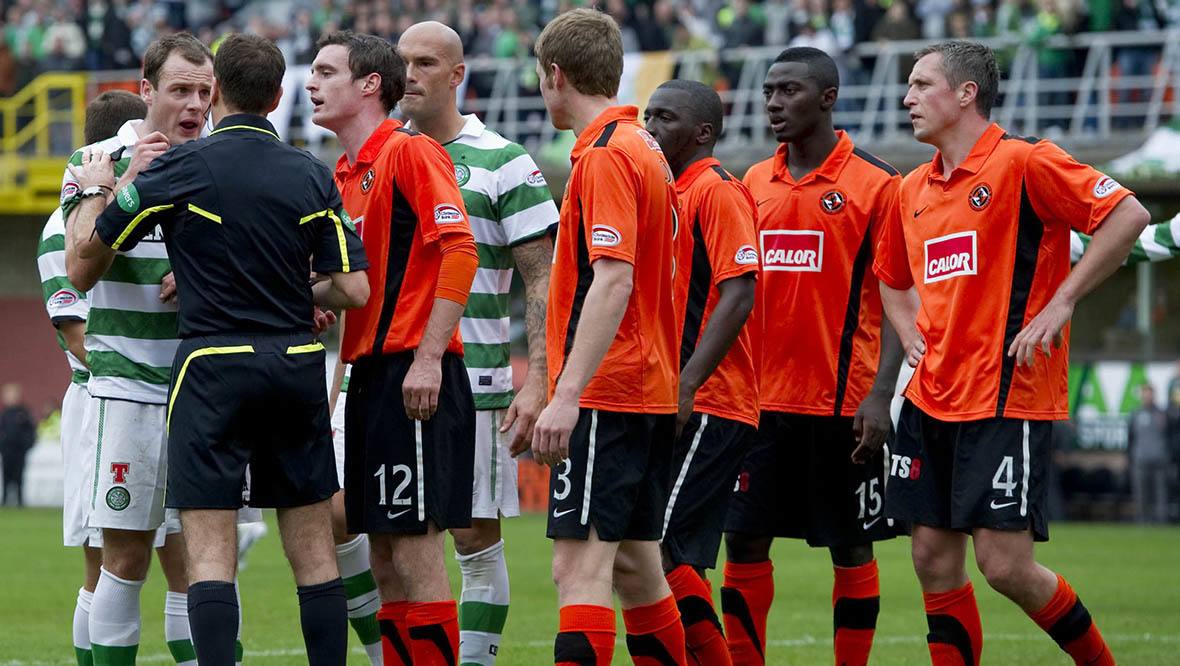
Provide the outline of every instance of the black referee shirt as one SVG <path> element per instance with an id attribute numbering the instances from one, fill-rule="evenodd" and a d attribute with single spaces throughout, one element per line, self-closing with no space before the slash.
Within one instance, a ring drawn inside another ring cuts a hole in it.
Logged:
<path id="1" fill-rule="evenodd" d="M 306 152 L 283 143 L 265 118 L 250 113 L 225 116 L 209 137 L 174 147 L 153 161 L 131 184 L 119 190 L 97 221 L 97 232 L 104 243 L 116 250 L 129 250 L 160 225 L 178 287 L 180 337 L 235 333 L 304 332 L 313 326 L 313 305 L 308 268 L 318 273 L 349 272 L 368 268 L 361 240 L 345 212 L 330 168 Z"/>

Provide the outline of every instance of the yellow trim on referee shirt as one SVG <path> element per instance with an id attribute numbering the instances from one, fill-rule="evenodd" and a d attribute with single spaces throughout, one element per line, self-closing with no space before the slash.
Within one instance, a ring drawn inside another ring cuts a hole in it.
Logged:
<path id="1" fill-rule="evenodd" d="M 166 430 L 170 428 L 170 422 L 173 409 L 173 405 L 186 373 L 188 366 L 193 359 L 208 355 L 246 353 L 251 353 L 255 351 L 253 345 L 239 345 L 237 346 L 215 347 L 202 348 L 193 351 L 186 358 L 178 374 L 169 399 L 166 423 Z"/>
<path id="2" fill-rule="evenodd" d="M 222 221 L 222 217 L 203 209 L 192 203 L 188 203 L 188 209 L 189 211 L 221 225 Z"/>
<path id="3" fill-rule="evenodd" d="M 305 216 L 301 218 L 299 224 L 305 224 L 315 219 L 327 216 L 334 224 L 337 235 L 341 259 L 342 270 L 340 271 L 345 273 L 350 272 L 350 264 L 347 252 L 347 246 L 343 223 L 341 219 L 330 209 L 325 209 Z"/>
<path id="4" fill-rule="evenodd" d="M 315 342 L 298 346 L 292 346 L 287 348 L 286 353 L 289 354 L 294 354 L 309 353 L 324 350 L 324 346 L 321 342 L 317 341 Z"/>
<path id="5" fill-rule="evenodd" d="M 217 129 L 211 132 L 210 135 L 212 135 L 229 130 L 242 129 L 252 130 L 258 132 L 266 134 L 276 139 L 282 139 L 276 134 L 267 130 L 255 127 L 244 125 L 237 125 L 235 126 L 229 126 Z"/>
<path id="6" fill-rule="evenodd" d="M 154 206 L 146 209 L 139 213 L 128 225 L 111 246 L 111 250 L 118 250 L 124 242 L 143 219 L 154 213 L 173 208 L 174 204 L 163 204 L 165 205 Z"/>

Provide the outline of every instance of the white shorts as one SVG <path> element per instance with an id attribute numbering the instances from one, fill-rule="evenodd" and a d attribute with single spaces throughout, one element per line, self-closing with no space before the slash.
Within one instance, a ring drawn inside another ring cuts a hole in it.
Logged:
<path id="1" fill-rule="evenodd" d="M 174 511 L 165 512 L 164 504 L 167 458 L 166 406 L 102 398 L 88 400 L 82 427 L 86 444 L 92 452 L 91 481 L 87 526 L 91 527 L 146 531 L 155 530 L 167 521 L 174 524 L 168 533 L 179 531 L 178 513 Z"/>
<path id="2" fill-rule="evenodd" d="M 493 410 L 476 410 L 474 478 L 472 518 L 495 519 L 501 517 L 520 516 L 519 501 L 517 461 L 509 454 L 512 432 L 499 433 L 507 409 Z"/>
<path id="3" fill-rule="evenodd" d="M 512 433 L 498 433 L 507 410 L 476 410 L 476 429 L 472 518 L 490 519 L 520 516 L 517 462 L 508 452 Z M 331 420 L 339 484 L 344 485 L 345 433 L 344 416 L 347 393 L 341 392 Z"/>
<path id="4" fill-rule="evenodd" d="M 335 408 L 331 415 L 331 422 L 333 444 L 339 484 L 343 490 L 344 483 L 345 439 L 345 406 L 347 393 L 342 391 L 339 394 Z"/>
<path id="5" fill-rule="evenodd" d="M 87 446 L 87 439 L 83 435 L 83 421 L 87 403 L 90 397 L 85 385 L 71 382 L 62 401 L 60 426 L 63 470 L 63 542 L 65 546 L 94 545 L 92 537 L 98 532 L 86 527 L 93 470 L 94 453 Z M 101 535 L 97 534 L 97 540 L 101 543 Z"/>

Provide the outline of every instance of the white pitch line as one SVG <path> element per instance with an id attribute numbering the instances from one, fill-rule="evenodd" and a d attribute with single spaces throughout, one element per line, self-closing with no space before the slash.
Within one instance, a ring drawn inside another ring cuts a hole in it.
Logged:
<path id="1" fill-rule="evenodd" d="M 1167 644 L 1180 643 L 1180 634 L 1162 634 L 1140 633 L 1136 634 L 1104 634 L 1104 638 L 1111 643 L 1156 643 Z M 832 645 L 831 637 L 820 637 L 805 635 L 797 638 L 768 640 L 769 647 L 786 648 L 797 648 Z M 300 648 L 280 648 L 265 650 L 246 650 L 245 657 L 247 662 L 258 659 L 306 656 L 305 650 Z M 985 644 L 989 642 L 1037 642 L 1050 640 L 1045 633 L 1029 633 L 1025 634 L 989 634 L 984 637 Z M 904 636 L 879 636 L 874 639 L 874 645 L 926 644 L 926 635 L 908 635 Z M 76 659 L 63 659 L 56 661 L 34 661 L 12 660 L 0 661 L 0 666 L 76 666 Z M 173 663 L 173 657 L 167 653 L 157 653 L 137 656 L 137 663 Z M 532 648 L 553 646 L 552 640 L 534 640 L 515 644 Z M 350 652 L 359 655 L 365 654 L 364 649 L 353 647 Z M 623 646 L 624 642 L 621 637 L 616 643 Z"/>

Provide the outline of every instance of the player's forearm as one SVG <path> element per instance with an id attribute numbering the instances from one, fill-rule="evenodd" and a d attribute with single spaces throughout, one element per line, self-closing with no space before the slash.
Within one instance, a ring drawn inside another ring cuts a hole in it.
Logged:
<path id="1" fill-rule="evenodd" d="M 80 320 L 63 321 L 57 326 L 58 330 L 62 335 L 66 342 L 67 348 L 83 365 L 87 365 L 86 354 L 84 343 L 84 339 L 86 323 Z"/>
<path id="2" fill-rule="evenodd" d="M 897 379 L 905 353 L 899 336 L 893 326 L 884 324 L 881 328 L 881 343 L 878 370 L 871 391 L 892 397 L 896 389 Z"/>
<path id="3" fill-rule="evenodd" d="M 1180 243 L 1175 232 L 1180 229 L 1180 214 L 1170 220 L 1156 224 L 1149 224 L 1140 234 L 1123 265 L 1134 265 L 1146 262 L 1160 262 L 1170 260 L 1180 255 Z M 1071 263 L 1077 264 L 1084 255 L 1092 240 L 1089 235 L 1071 230 Z"/>
<path id="4" fill-rule="evenodd" d="M 434 361 L 441 360 L 447 348 L 450 340 L 459 324 L 464 308 L 463 304 L 444 298 L 436 297 L 425 329 L 414 357 Z"/>
<path id="5" fill-rule="evenodd" d="M 884 312 L 896 333 L 904 350 L 918 334 L 917 325 L 917 317 L 920 304 L 916 291 L 913 287 L 906 290 L 896 290 L 881 281 L 880 290 Z"/>
<path id="6" fill-rule="evenodd" d="M 368 279 L 364 271 L 356 271 L 348 273 L 330 273 L 328 279 L 315 282 L 312 286 L 313 302 L 317 305 L 333 309 L 353 309 L 361 307 L 367 302 L 369 294 Z"/>
<path id="7" fill-rule="evenodd" d="M 551 240 L 546 236 L 540 239 L 531 241 L 513 249 L 514 262 L 521 276 L 525 289 L 525 323 L 529 360 L 528 373 L 525 382 L 539 381 L 543 385 L 547 384 L 546 317 L 550 270 L 553 252 Z"/>
<path id="8" fill-rule="evenodd" d="M 340 395 L 344 377 L 346 364 L 338 356 L 336 365 L 334 371 L 329 396 L 329 414 L 333 414 Z M 341 341 L 343 338 L 343 331 L 341 331 Z"/>
<path id="9" fill-rule="evenodd" d="M 85 197 L 71 212 L 70 218 L 67 224 L 66 249 L 67 279 L 77 288 L 83 291 L 90 291 L 110 266 L 116 254 L 99 237 L 96 231 L 96 221 L 106 205 L 104 197 Z"/>
<path id="10" fill-rule="evenodd" d="M 1085 253 L 1058 289 L 1054 297 L 1073 305 L 1115 271 L 1128 256 L 1137 238 L 1150 221 L 1150 215 L 1134 197 L 1127 197 L 1117 205 L 1095 233 Z"/>
<path id="11" fill-rule="evenodd" d="M 609 262 L 618 265 L 607 269 L 597 266 L 607 260 L 599 260 L 595 265 L 595 276 L 586 294 L 571 350 L 555 389 L 555 398 L 577 402 L 589 381 L 593 377 L 611 345 L 622 321 L 633 287 L 633 273 L 630 265 L 620 261 Z"/>
<path id="12" fill-rule="evenodd" d="M 719 297 L 696 347 L 680 375 L 681 391 L 690 390 L 695 394 L 725 357 L 745 324 L 754 304 L 755 284 L 752 276 L 746 275 L 724 281 L 718 286 Z"/>

